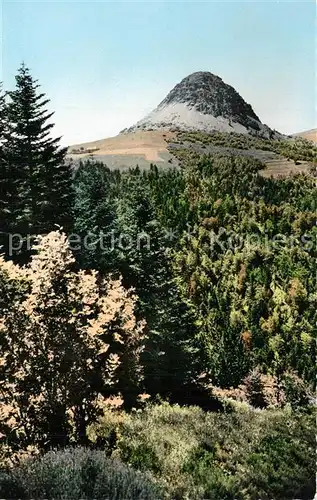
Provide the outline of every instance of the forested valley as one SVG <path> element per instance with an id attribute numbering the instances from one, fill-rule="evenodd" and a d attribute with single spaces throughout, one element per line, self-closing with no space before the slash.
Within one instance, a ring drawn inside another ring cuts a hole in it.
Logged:
<path id="1" fill-rule="evenodd" d="M 0 498 L 95 498 L 282 499 L 313 498 L 315 485 L 315 416 L 314 403 L 316 312 L 316 183 L 314 172 L 274 178 L 262 176 L 263 163 L 250 157 L 216 154 L 188 156 L 179 168 L 112 170 L 94 158 L 76 164 L 69 161 L 59 139 L 51 139 L 52 113 L 47 111 L 48 101 L 24 64 L 18 71 L 15 90 L 0 93 L 0 213 L 1 217 L 0 302 Z M 307 141 L 301 141 L 300 158 L 316 156 L 316 149 Z M 271 141 L 273 150 L 294 151 L 293 141 Z"/>

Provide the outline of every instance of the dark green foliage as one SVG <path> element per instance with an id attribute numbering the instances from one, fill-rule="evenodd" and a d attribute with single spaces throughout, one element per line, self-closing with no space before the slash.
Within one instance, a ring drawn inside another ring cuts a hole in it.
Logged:
<path id="1" fill-rule="evenodd" d="M 194 375 L 194 356 L 195 350 L 194 331 L 188 309 L 185 304 L 181 301 L 177 287 L 172 275 L 171 266 L 167 251 L 167 243 L 162 226 L 156 218 L 154 207 L 151 201 L 149 188 L 144 187 L 144 177 L 134 173 L 129 180 L 123 179 L 123 195 L 118 206 L 118 228 L 121 234 L 126 235 L 132 242 L 131 248 L 120 250 L 119 257 L 120 270 L 127 285 L 135 287 L 139 300 L 139 313 L 146 319 L 149 331 L 148 341 L 143 358 L 145 366 L 145 388 L 151 394 L 158 393 L 164 395 L 171 393 L 187 380 Z"/>
<path id="2" fill-rule="evenodd" d="M 193 320 L 185 303 L 181 300 L 179 291 L 173 276 L 167 248 L 173 244 L 166 236 L 164 227 L 158 219 L 153 198 L 156 180 L 165 182 L 153 167 L 148 175 L 137 169 L 124 173 L 109 170 L 99 163 L 88 162 L 79 166 L 74 179 L 74 186 L 76 194 L 75 211 L 75 229 L 83 236 L 89 231 L 97 238 L 101 230 L 106 237 L 103 249 L 97 242 L 96 248 L 91 250 L 84 247 L 77 253 L 79 263 L 85 267 L 93 267 L 114 272 L 120 272 L 125 286 L 134 288 L 138 297 L 138 315 L 146 319 L 148 331 L 146 346 L 142 356 L 145 376 L 144 389 L 151 394 L 168 395 L 194 377 L 195 371 L 197 343 L 195 339 Z M 132 389 L 125 379 L 120 386 L 120 391 L 126 395 L 125 401 Z M 166 212 L 177 214 L 176 209 L 166 207 Z M 173 173 L 169 179 L 175 179 Z M 174 184 L 177 190 L 177 180 Z"/>
<path id="3" fill-rule="evenodd" d="M 200 448 L 194 452 L 192 456 L 183 468 L 184 472 L 193 476 L 195 483 L 203 489 L 203 499 L 240 500 L 243 496 L 240 490 L 240 486 L 238 478 L 227 471 L 225 471 L 215 463 L 215 457 L 213 452 L 205 450 L 204 448 Z"/>
<path id="4" fill-rule="evenodd" d="M 14 499 L 21 498 L 46 499 L 104 499 L 123 500 L 148 499 L 158 500 L 161 496 L 159 488 L 145 476 L 129 467 L 107 458 L 104 452 L 100 451 L 81 448 L 71 448 L 56 452 L 52 451 L 42 457 L 34 460 L 30 460 L 20 466 L 7 471 L 0 473 L 0 497 Z"/>
<path id="5" fill-rule="evenodd" d="M 277 499 L 292 499 L 296 498 L 307 499 L 313 498 L 315 491 L 315 481 L 312 474 L 312 465 L 314 461 L 314 453 L 311 446 L 307 446 L 307 437 L 306 430 L 300 424 L 290 432 L 288 428 L 282 427 L 271 431 L 270 434 L 263 437 L 247 459 L 250 477 L 252 477 L 252 482 L 250 490 L 262 498 L 267 499 L 273 498 Z"/>
<path id="6" fill-rule="evenodd" d="M 6 142 L 8 122 L 7 117 L 6 95 L 0 82 L 0 239 L 1 251 L 6 251 L 8 247 L 8 232 L 12 222 L 12 174 L 10 174 L 10 170 L 6 153 Z"/>
<path id="7" fill-rule="evenodd" d="M 22 64 L 16 77 L 16 90 L 8 92 L 9 99 L 5 108 L 7 124 L 4 136 L 4 152 L 10 175 L 10 184 L 8 188 L 8 195 L 10 199 L 10 216 L 7 220 L 6 229 L 11 232 L 19 232 L 22 236 L 40 234 L 51 231 L 57 224 L 63 226 L 64 230 L 69 230 L 71 222 L 71 206 L 72 202 L 71 173 L 70 166 L 65 163 L 66 148 L 61 148 L 59 144 L 60 138 L 53 139 L 50 135 L 54 124 L 48 123 L 53 114 L 45 110 L 49 100 L 45 98 L 45 94 L 38 92 L 39 86 L 30 73 L 28 68 Z"/>
<path id="8" fill-rule="evenodd" d="M 79 243 L 74 236 L 74 249 L 80 265 L 85 268 L 94 268 L 103 271 L 112 270 L 116 265 L 116 252 L 113 246 L 113 238 L 115 235 L 115 210 L 114 197 L 116 193 L 116 178 L 104 164 L 96 162 L 88 161 L 84 164 L 81 163 L 76 170 L 74 177 L 74 188 L 75 194 L 74 211 L 74 234 L 80 238 Z"/>
<path id="9" fill-rule="evenodd" d="M 130 464 L 135 468 L 142 471 L 147 470 L 151 471 L 155 473 L 159 472 L 160 468 L 160 461 L 153 449 L 145 444 L 141 444 L 134 447 L 122 445 L 120 451 L 120 455 L 123 461 Z"/>
<path id="10" fill-rule="evenodd" d="M 201 446 L 184 466 L 184 471 L 191 474 L 195 478 L 195 482 L 204 489 L 203 498 L 210 499 L 241 499 L 245 498 L 278 499 L 291 499 L 295 498 L 308 499 L 313 498 L 315 487 L 313 471 L 314 456 L 311 435 L 310 439 L 310 446 L 307 448 L 307 435 L 301 439 L 299 432 L 303 429 L 299 422 L 294 428 L 294 422 L 289 422 L 285 419 L 278 423 L 292 426 L 292 432 L 282 426 L 270 429 L 268 434 L 264 433 L 264 437 L 257 443 L 255 437 L 251 433 L 248 437 L 254 445 L 246 455 L 242 443 L 241 456 L 238 460 L 245 473 L 234 471 L 236 464 L 228 462 L 227 467 L 224 468 L 219 460 L 219 447 L 218 454 Z"/>

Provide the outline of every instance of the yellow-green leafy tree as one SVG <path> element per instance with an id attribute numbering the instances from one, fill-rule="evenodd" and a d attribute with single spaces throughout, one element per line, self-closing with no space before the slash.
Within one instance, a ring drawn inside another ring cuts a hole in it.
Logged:
<path id="1" fill-rule="evenodd" d="M 104 279 L 94 271 L 76 270 L 74 258 L 69 248 L 66 235 L 57 231 L 42 237 L 36 247 L 36 252 L 29 265 L 21 268 L 0 258 L 0 296 L 1 374 L 0 397 L 2 403 L 0 413 L 0 432 L 9 453 L 33 445 L 43 448 L 67 443 L 71 441 L 84 442 L 86 437 L 86 426 L 92 419 L 100 402 L 115 392 L 118 381 L 126 376 L 138 387 L 142 379 L 142 369 L 139 363 L 139 357 L 143 349 L 144 323 L 136 320 L 134 313 L 134 292 L 124 290 L 119 280 Z"/>

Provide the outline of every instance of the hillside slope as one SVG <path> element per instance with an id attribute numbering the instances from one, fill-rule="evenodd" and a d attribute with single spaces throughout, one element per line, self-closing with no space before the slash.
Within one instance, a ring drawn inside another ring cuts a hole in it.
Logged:
<path id="1" fill-rule="evenodd" d="M 172 141 L 175 134 L 167 130 L 159 131 L 138 131 L 134 133 L 120 134 L 117 136 L 91 142 L 74 145 L 69 147 L 68 152 L 68 157 L 74 161 L 79 160 L 83 160 L 93 156 L 97 160 L 105 162 L 109 168 L 117 168 L 124 169 L 138 165 L 142 168 L 147 168 L 152 163 L 156 163 L 161 165 L 168 164 L 172 157 L 171 153 L 167 149 L 168 142 Z"/>
<path id="2" fill-rule="evenodd" d="M 294 136 L 301 137 L 305 139 L 309 140 L 317 144 L 317 129 L 313 129 L 309 130 L 301 132 L 294 134 Z"/>

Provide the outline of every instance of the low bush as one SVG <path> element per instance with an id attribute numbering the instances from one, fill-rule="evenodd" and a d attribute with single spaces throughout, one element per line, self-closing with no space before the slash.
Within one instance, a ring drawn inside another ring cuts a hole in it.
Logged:
<path id="1" fill-rule="evenodd" d="M 283 427 L 266 436 L 265 435 L 253 452 L 247 457 L 248 474 L 250 481 L 249 490 L 253 497 L 257 496 L 262 499 L 268 499 L 273 498 L 277 500 L 300 498 L 301 499 L 310 499 L 314 498 L 315 488 L 315 482 L 312 469 L 312 465 L 314 461 L 314 450 L 310 447 L 306 447 L 305 438 L 302 440 L 298 429 L 293 428 L 291 434 L 287 428 Z"/>
<path id="2" fill-rule="evenodd" d="M 313 498 L 315 471 L 314 453 L 315 447 L 315 423 L 313 410 L 302 412 L 298 409 L 294 412 L 289 405 L 283 409 L 253 409 L 245 405 L 232 407 L 229 412 L 206 412 L 196 407 L 182 407 L 165 403 L 150 406 L 129 415 L 118 412 L 114 413 L 110 419 L 107 415 L 88 430 L 95 441 L 99 435 L 107 439 L 112 428 L 116 429 L 116 442 L 111 452 L 111 457 L 121 460 L 142 471 L 149 471 L 167 490 L 168 498 L 224 500 L 223 499 L 273 499 Z"/>
<path id="3" fill-rule="evenodd" d="M 50 451 L 42 457 L 34 460 L 29 460 L 19 467 L 14 468 L 0 474 L 0 497 L 10 499 L 24 498 L 41 499 L 100 499 L 123 500 L 148 499 L 157 500 L 162 497 L 159 488 L 147 477 L 141 473 L 119 462 L 108 459 L 104 452 L 99 450 L 91 450 L 83 448 L 69 448 L 62 451 Z"/>
<path id="4" fill-rule="evenodd" d="M 190 459 L 185 466 L 183 470 L 191 475 L 196 483 L 197 487 L 199 486 L 203 498 L 204 498 L 234 499 L 238 500 L 244 497 L 239 490 L 239 482 L 238 478 L 219 467 L 215 461 L 215 456 L 213 452 L 200 448 L 195 451 Z"/>
<path id="5" fill-rule="evenodd" d="M 128 414 L 121 410 L 106 410 L 103 418 L 89 427 L 89 437 L 94 447 L 105 447 L 102 449 L 68 448 L 64 451 L 50 452 L 40 458 L 24 461 L 21 466 L 3 471 L 0 476 L 0 498 L 66 499 L 71 498 L 151 499 L 230 500 L 265 500 L 310 499 L 314 497 L 315 477 L 315 418 L 313 408 L 293 411 L 289 405 L 283 409 L 253 409 L 245 405 L 232 408 L 230 412 L 205 412 L 197 407 L 184 407 L 163 403 L 149 406 Z"/>
<path id="6" fill-rule="evenodd" d="M 196 143 L 212 145 L 216 146 L 229 147 L 242 150 L 255 149 L 266 151 L 271 151 L 275 153 L 294 160 L 296 165 L 303 161 L 313 161 L 317 154 L 316 147 L 312 142 L 299 137 L 293 138 L 286 138 L 281 140 L 273 139 L 265 139 L 261 137 L 248 135 L 244 134 L 215 131 L 212 133 L 177 131 L 177 136 L 178 142 Z"/>

